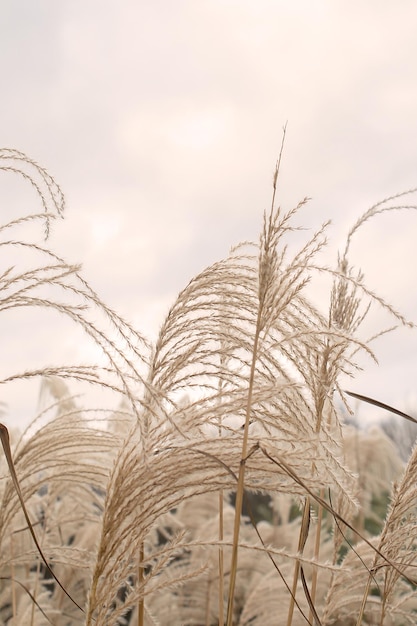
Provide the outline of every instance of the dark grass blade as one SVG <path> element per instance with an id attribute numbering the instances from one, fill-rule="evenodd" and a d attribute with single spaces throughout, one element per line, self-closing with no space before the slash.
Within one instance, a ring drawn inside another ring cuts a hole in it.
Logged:
<path id="1" fill-rule="evenodd" d="M 266 457 L 283 470 L 292 480 L 303 488 L 310 496 L 336 519 L 343 524 L 353 532 L 373 550 L 385 563 L 391 567 L 401 576 L 413 586 L 417 586 L 417 579 L 413 579 L 407 576 L 399 567 L 372 544 L 372 542 L 363 535 L 338 513 L 333 508 L 333 507 L 322 498 L 313 492 L 304 482 L 292 469 L 285 461 L 274 458 L 261 444 L 260 449 Z"/>
<path id="2" fill-rule="evenodd" d="M 362 558 L 359 553 L 355 548 L 353 544 L 351 543 L 342 529 L 341 524 L 335 516 L 334 520 L 338 530 L 347 544 L 361 562 L 364 567 L 368 572 L 374 582 L 375 585 L 379 592 L 381 591 L 378 582 L 375 577 L 372 570 L 367 566 L 365 562 Z M 329 503 L 333 509 L 333 506 L 331 496 L 331 492 L 330 487 L 328 491 Z"/>
<path id="3" fill-rule="evenodd" d="M 306 580 L 304 571 L 303 566 L 300 566 L 300 575 L 304 592 L 309 605 L 311 611 L 315 621 L 315 626 L 322 626 L 322 622 L 320 620 L 313 602 Z"/>
<path id="4" fill-rule="evenodd" d="M 76 602 L 60 582 L 47 561 L 38 541 L 26 508 L 15 469 L 10 445 L 10 441 L 8 429 L 4 424 L 0 423 L 0 437 L 4 452 L 15 489 L 31 535 L 41 558 L 45 566 L 52 577 L 61 589 L 74 605 L 84 613 L 84 609 Z"/>
<path id="5" fill-rule="evenodd" d="M 298 551 L 302 555 L 308 538 L 311 519 L 310 501 L 307 497 L 305 504 L 305 511 L 306 515 L 303 515 L 303 519 L 300 533 Z M 304 592 L 312 614 L 315 620 L 316 626 L 322 626 L 322 625 L 313 602 L 305 577 L 303 566 L 300 563 L 300 575 Z"/>
<path id="6" fill-rule="evenodd" d="M 416 424 L 417 424 L 417 420 L 411 416 L 399 410 L 370 397 L 344 390 L 346 394 L 361 401 L 363 401 L 378 407 L 392 413 L 400 416 Z"/>
<path id="7" fill-rule="evenodd" d="M 50 625 L 54 626 L 54 623 L 51 621 L 46 613 L 37 601 L 36 599 L 30 591 L 23 583 L 16 579 L 11 577 L 5 577 L 1 576 L 0 579 L 1 580 L 7 581 L 11 581 L 20 586 L 27 594 L 31 599 L 32 601 L 43 615 Z"/>

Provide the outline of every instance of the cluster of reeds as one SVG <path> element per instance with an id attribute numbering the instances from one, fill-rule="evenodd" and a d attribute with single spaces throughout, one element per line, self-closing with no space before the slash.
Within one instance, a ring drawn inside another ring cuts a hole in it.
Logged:
<path id="1" fill-rule="evenodd" d="M 292 255 L 287 247 L 295 217 L 306 201 L 286 213 L 275 204 L 279 162 L 274 173 L 272 205 L 265 215 L 259 243 L 235 246 L 228 256 L 193 278 L 170 308 L 153 346 L 103 302 L 82 277 L 79 266 L 70 265 L 43 245 L 8 236 L 26 221 L 43 221 L 47 238 L 51 222 L 63 212 L 63 196 L 45 169 L 15 150 L 0 150 L 0 169 L 24 176 L 35 188 L 45 210 L 16 219 L 0 228 L 2 248 L 24 248 L 34 256 L 30 270 L 7 267 L 0 273 L 0 308 L 47 307 L 77 323 L 103 351 L 105 365 L 69 365 L 11 374 L 0 383 L 39 376 L 52 405 L 43 411 L 38 429 L 35 424 L 10 446 L 8 429 L 0 424 L 0 434 L 5 454 L 0 489 L 0 620 L 9 625 L 37 624 L 108 626 L 120 624 L 245 625 L 415 624 L 417 613 L 415 593 L 416 451 L 404 469 L 395 448 L 378 429 L 367 434 L 344 426 L 340 410 L 349 406 L 339 379 L 355 372 L 361 350 L 374 357 L 370 342 L 388 329 L 382 328 L 369 340 L 363 336 L 362 323 L 375 306 L 383 307 L 397 325 L 412 325 L 396 310 L 366 287 L 362 273 L 353 271 L 349 257 L 351 241 L 360 225 L 375 215 L 404 207 L 402 193 L 370 208 L 352 228 L 335 268 L 323 266 L 318 259 L 326 241 L 326 223 Z M 120 396 L 120 409 L 82 408 L 69 391 L 71 380 L 111 389 Z M 318 310 L 309 296 L 309 284 L 316 273 L 328 275 L 332 284 L 327 310 Z M 264 494 L 266 504 L 260 516 L 251 494 Z"/>

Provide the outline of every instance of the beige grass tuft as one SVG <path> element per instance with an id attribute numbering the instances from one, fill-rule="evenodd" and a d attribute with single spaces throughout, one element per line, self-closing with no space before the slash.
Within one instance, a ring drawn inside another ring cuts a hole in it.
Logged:
<path id="1" fill-rule="evenodd" d="M 275 204 L 280 161 L 275 172 L 271 210 L 266 211 L 258 243 L 237 244 L 228 255 L 193 278 L 180 293 L 167 314 L 154 346 L 105 304 L 83 278 L 79 265 L 69 264 L 44 245 L 19 239 L 19 229 L 28 223 L 43 223 L 45 239 L 64 208 L 62 192 L 46 171 L 20 152 L 0 149 L 0 168 L 29 182 L 39 196 L 43 212 L 23 215 L 0 228 L 1 247 L 31 255 L 31 267 L 5 267 L 0 274 L 0 310 L 45 308 L 65 317 L 101 349 L 106 364 L 45 364 L 44 368 L 9 373 L 0 383 L 39 377 L 42 381 L 42 408 L 41 415 L 12 447 L 9 466 L 2 460 L 0 487 L 0 622 L 5 623 L 105 626 L 167 624 L 249 626 L 276 624 L 353 624 L 360 621 L 382 625 L 414 623 L 417 607 L 413 594 L 415 555 L 416 451 L 400 477 L 401 463 L 394 449 L 380 433 L 344 430 L 341 405 L 348 400 L 340 385 L 341 376 L 355 374 L 360 350 L 375 358 L 372 340 L 400 324 L 413 326 L 397 309 L 367 287 L 362 271 L 354 270 L 349 258 L 351 240 L 362 224 L 382 212 L 415 207 L 397 202 L 406 192 L 374 206 L 355 223 L 333 269 L 320 264 L 320 253 L 326 245 L 327 223 L 290 255 L 288 244 L 306 199 L 287 212 Z M 72 380 L 112 390 L 119 396 L 120 408 L 84 407 L 71 390 Z M 317 272 L 330 278 L 328 310 L 318 310 L 309 297 L 309 287 Z M 366 338 L 362 324 L 376 306 L 382 307 L 393 322 Z M 271 497 L 259 523 L 251 522 L 247 503 L 252 493 Z M 68 595 L 48 576 L 49 566 Z M 387 493 L 392 494 L 386 519 L 384 504 Z M 27 529 L 30 521 L 36 542 Z"/>

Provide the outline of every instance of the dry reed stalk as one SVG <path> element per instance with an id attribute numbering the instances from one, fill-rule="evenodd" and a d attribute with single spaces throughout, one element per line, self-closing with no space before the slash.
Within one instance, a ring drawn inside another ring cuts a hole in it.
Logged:
<path id="1" fill-rule="evenodd" d="M 245 486 L 245 472 L 248 449 L 249 426 L 251 421 L 252 407 L 252 399 L 258 356 L 258 347 L 261 331 L 267 332 L 268 323 L 265 308 L 274 306 L 272 294 L 275 287 L 274 283 L 277 263 L 277 243 L 279 239 L 277 228 L 279 213 L 275 208 L 275 198 L 280 165 L 285 138 L 285 128 L 284 128 L 281 147 L 273 178 L 273 190 L 271 208 L 268 216 L 264 214 L 264 228 L 261 238 L 258 276 L 259 274 L 259 283 L 257 311 L 248 384 L 248 388 L 239 470 L 235 504 L 235 517 L 233 535 L 232 557 L 230 570 L 226 626 L 232 626 L 235 588 L 237 571 L 239 538 L 243 499 Z"/>
<path id="2" fill-rule="evenodd" d="M 224 552 L 223 547 L 219 544 L 218 563 L 219 574 L 218 593 L 218 606 L 219 626 L 224 626 Z M 224 495 L 222 490 L 219 491 L 219 517 L 218 532 L 219 542 L 222 543 L 224 539 L 224 510 L 223 501 Z"/>
<path id="3" fill-rule="evenodd" d="M 14 533 L 11 533 L 10 538 L 10 550 L 11 572 L 11 583 L 12 605 L 12 613 L 13 619 L 15 619 L 17 612 L 16 590 L 15 577 L 14 555 L 13 546 L 13 541 Z"/>
<path id="4" fill-rule="evenodd" d="M 302 555 L 306 541 L 307 541 L 310 524 L 310 509 L 311 503 L 309 497 L 306 497 L 303 509 L 302 521 L 300 529 L 297 553 L 298 554 Z M 301 563 L 299 558 L 296 558 L 294 565 L 293 579 L 291 591 L 291 597 L 287 617 L 287 626 L 291 626 L 293 620 L 296 594 L 301 567 Z"/>
<path id="5" fill-rule="evenodd" d="M 139 549 L 139 556 L 138 575 L 139 585 L 142 586 L 144 581 L 144 570 L 143 563 L 145 559 L 144 543 L 142 542 Z M 138 604 L 138 626 L 144 626 L 145 614 L 145 605 L 144 598 L 140 598 Z"/>
<path id="6" fill-rule="evenodd" d="M 238 549 L 243 499 L 245 483 L 245 476 L 246 460 L 248 453 L 248 441 L 249 427 L 251 415 L 252 396 L 255 372 L 255 367 L 257 356 L 257 349 L 259 337 L 259 323 L 260 318 L 258 316 L 257 328 L 254 341 L 253 354 L 249 383 L 248 398 L 247 402 L 243 438 L 236 494 L 235 509 L 235 517 L 233 535 L 232 560 L 230 568 L 228 597 L 227 614 L 227 618 L 226 622 L 227 626 L 232 626 L 234 598 L 236 580 L 237 568 Z"/>
<path id="7" fill-rule="evenodd" d="M 321 542 L 321 530 L 323 515 L 323 510 L 321 506 L 318 506 L 318 511 L 316 525 L 316 531 L 314 549 L 314 558 L 317 562 L 319 561 Z M 312 576 L 311 589 L 311 600 L 314 605 L 316 601 L 318 572 L 316 568 L 314 568 Z M 310 608 L 309 617 L 309 621 L 312 622 L 313 618 L 313 612 Z M 324 491 L 320 489 L 320 497 L 324 499 Z"/>

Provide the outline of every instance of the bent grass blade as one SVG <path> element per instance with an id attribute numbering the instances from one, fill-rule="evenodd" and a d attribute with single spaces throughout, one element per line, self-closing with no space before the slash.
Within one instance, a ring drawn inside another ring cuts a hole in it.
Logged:
<path id="1" fill-rule="evenodd" d="M 24 501 L 20 486 L 15 469 L 10 444 L 10 439 L 8 429 L 4 424 L 0 423 L 0 435 L 1 441 L 13 484 L 15 488 L 20 504 L 30 532 L 36 547 L 43 562 L 49 573 L 61 589 L 74 605 L 84 613 L 84 609 L 78 604 L 61 583 L 48 563 L 38 541 L 32 524 L 29 517 Z"/>

